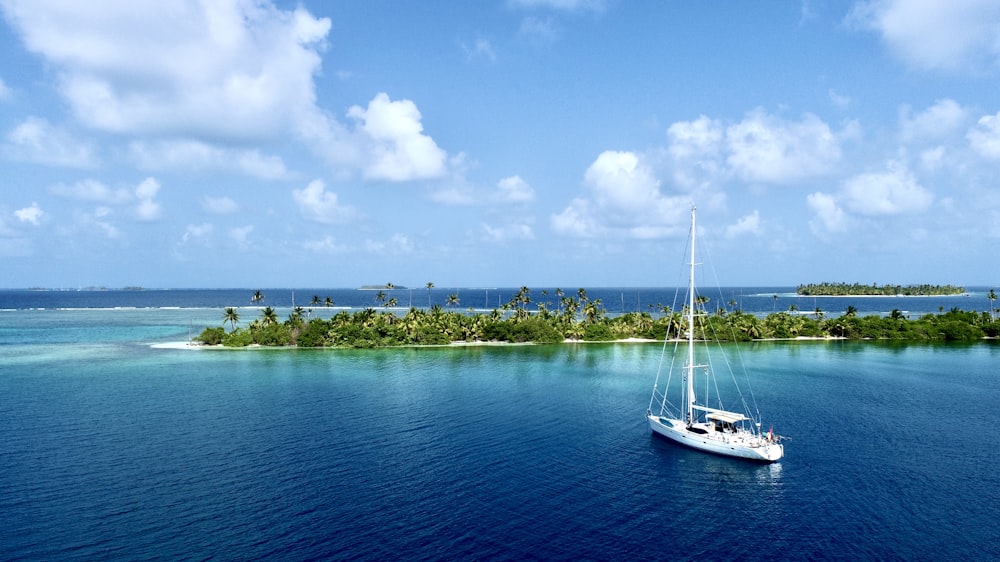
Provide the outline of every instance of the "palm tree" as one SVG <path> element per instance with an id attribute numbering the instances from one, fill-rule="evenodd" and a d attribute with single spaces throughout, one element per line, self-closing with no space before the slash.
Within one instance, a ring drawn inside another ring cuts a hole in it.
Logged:
<path id="1" fill-rule="evenodd" d="M 990 314 L 991 322 L 994 318 L 994 301 L 998 298 L 994 290 L 995 289 L 990 289 L 987 299 L 988 298 L 990 302 Z"/>
<path id="2" fill-rule="evenodd" d="M 324 307 L 330 307 L 334 306 L 334 302 L 330 297 L 326 297 L 324 303 L 323 302 Z"/>
<path id="3" fill-rule="evenodd" d="M 239 315 L 236 309 L 232 307 L 228 307 L 224 309 L 224 318 L 223 322 L 231 322 L 231 328 L 235 331 L 235 325 L 239 320 Z"/>
<path id="4" fill-rule="evenodd" d="M 854 317 L 857 315 L 857 311 L 856 307 L 852 305 L 848 305 L 848 306 L 845 312 L 844 316 L 849 317 Z"/>
<path id="5" fill-rule="evenodd" d="M 317 306 L 321 304 L 321 301 L 319 296 L 318 295 L 314 295 L 310 303 L 313 306 Z"/>
<path id="6" fill-rule="evenodd" d="M 446 306 L 457 306 L 459 303 L 459 298 L 457 294 L 453 293 L 454 294 L 451 294 L 447 297 Z"/>
<path id="7" fill-rule="evenodd" d="M 431 291 L 434 287 L 434 283 L 432 282 L 427 282 L 426 285 L 428 296 L 428 309 L 431 308 Z"/>
<path id="8" fill-rule="evenodd" d="M 585 321 L 588 323 L 595 323 L 603 316 L 604 312 L 601 306 L 601 299 L 599 298 L 588 302 L 583 306 L 583 310 L 585 317 Z"/>
<path id="9" fill-rule="evenodd" d="M 251 300 L 252 303 L 256 303 L 260 302 L 264 300 L 264 296 L 262 292 L 258 290 L 252 295 Z"/>
<path id="10" fill-rule="evenodd" d="M 272 307 L 268 306 L 261 312 L 262 318 L 262 322 L 265 326 L 277 323 L 278 319 L 276 311 Z"/>

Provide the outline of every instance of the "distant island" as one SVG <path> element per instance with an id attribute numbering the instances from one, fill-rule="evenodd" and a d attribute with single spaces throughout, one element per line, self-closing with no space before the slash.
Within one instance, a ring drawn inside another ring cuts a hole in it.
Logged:
<path id="1" fill-rule="evenodd" d="M 855 307 L 848 304 L 842 314 L 829 317 L 817 307 L 812 313 L 798 314 L 793 304 L 789 311 L 771 313 L 763 317 L 736 309 L 728 310 L 704 297 L 698 299 L 694 326 L 688 326 L 683 311 L 660 305 L 650 306 L 650 311 L 608 315 L 600 298 L 590 299 L 583 288 L 574 296 L 557 289 L 554 303 L 533 299 L 529 287 L 522 287 L 510 300 L 489 312 L 460 311 L 458 295 L 450 295 L 445 306 L 435 305 L 425 308 L 410 307 L 405 313 L 397 313 L 395 299 L 381 291 L 376 296 L 377 306 L 354 311 L 342 310 L 326 318 L 300 306 L 294 307 L 284 322 L 273 307 L 267 306 L 244 326 L 238 326 L 242 319 L 236 307 L 224 308 L 220 326 L 205 328 L 194 340 L 208 346 L 241 347 L 256 346 L 313 348 L 317 347 L 354 348 L 463 344 L 641 341 L 660 341 L 677 338 L 691 330 L 695 339 L 717 339 L 740 341 L 775 339 L 831 339 L 919 341 L 970 341 L 1000 337 L 1000 325 L 993 303 L 997 295 L 990 290 L 990 311 L 962 311 L 957 306 L 946 312 L 912 318 L 896 308 L 886 315 L 872 314 L 860 318 Z M 316 306 L 332 307 L 332 299 L 321 300 L 317 294 L 312 301 Z M 258 291 L 251 299 L 259 303 L 264 296 Z"/>
<path id="2" fill-rule="evenodd" d="M 914 285 L 895 285 L 889 284 L 880 286 L 876 284 L 864 285 L 857 283 L 825 283 L 799 285 L 796 290 L 796 294 L 804 296 L 933 296 L 960 295 L 966 292 L 965 288 L 951 285 L 932 285 L 928 284 Z"/>
<path id="3" fill-rule="evenodd" d="M 394 285 L 390 283 L 385 284 L 377 285 L 362 285 L 358 290 L 405 290 L 409 288 L 405 286 Z"/>

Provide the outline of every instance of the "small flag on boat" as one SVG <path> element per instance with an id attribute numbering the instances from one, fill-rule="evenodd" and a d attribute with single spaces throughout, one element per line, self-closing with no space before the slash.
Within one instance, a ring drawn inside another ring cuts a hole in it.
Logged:
<path id="1" fill-rule="evenodd" d="M 769 430 L 768 436 L 768 440 L 771 441 L 773 441 L 773 426 L 771 426 Z"/>

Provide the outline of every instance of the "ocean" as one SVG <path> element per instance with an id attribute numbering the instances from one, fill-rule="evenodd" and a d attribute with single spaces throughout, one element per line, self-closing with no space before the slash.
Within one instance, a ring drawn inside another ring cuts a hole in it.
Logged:
<path id="1" fill-rule="evenodd" d="M 995 415 L 1000 409 L 1000 345 L 994 342 L 926 345 L 870 342 L 767 342 L 741 346 L 764 423 L 787 438 L 784 459 L 768 466 L 691 451 L 652 435 L 644 419 L 661 349 L 659 344 L 581 344 L 349 350 L 248 349 L 214 350 L 167 347 L 206 325 L 221 325 L 221 306 L 246 306 L 251 292 L 190 291 L 0 292 L 0 560 L 105 559 L 369 559 L 433 560 L 944 559 L 1000 559 L 1000 482 Z M 932 298 L 899 298 L 906 309 L 928 306 Z M 277 290 L 270 290 L 264 304 L 287 306 Z M 963 309 L 982 295 L 946 300 Z M 427 289 L 413 289 L 413 299 L 427 299 Z"/>

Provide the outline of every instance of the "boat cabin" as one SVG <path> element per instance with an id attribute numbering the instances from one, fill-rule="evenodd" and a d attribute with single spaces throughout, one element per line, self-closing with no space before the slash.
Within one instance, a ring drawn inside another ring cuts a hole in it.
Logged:
<path id="1" fill-rule="evenodd" d="M 729 433 L 736 433 L 740 426 L 740 422 L 749 419 L 741 414 L 737 413 L 718 410 L 714 410 L 706 413 L 706 419 L 712 423 L 716 432 Z"/>

